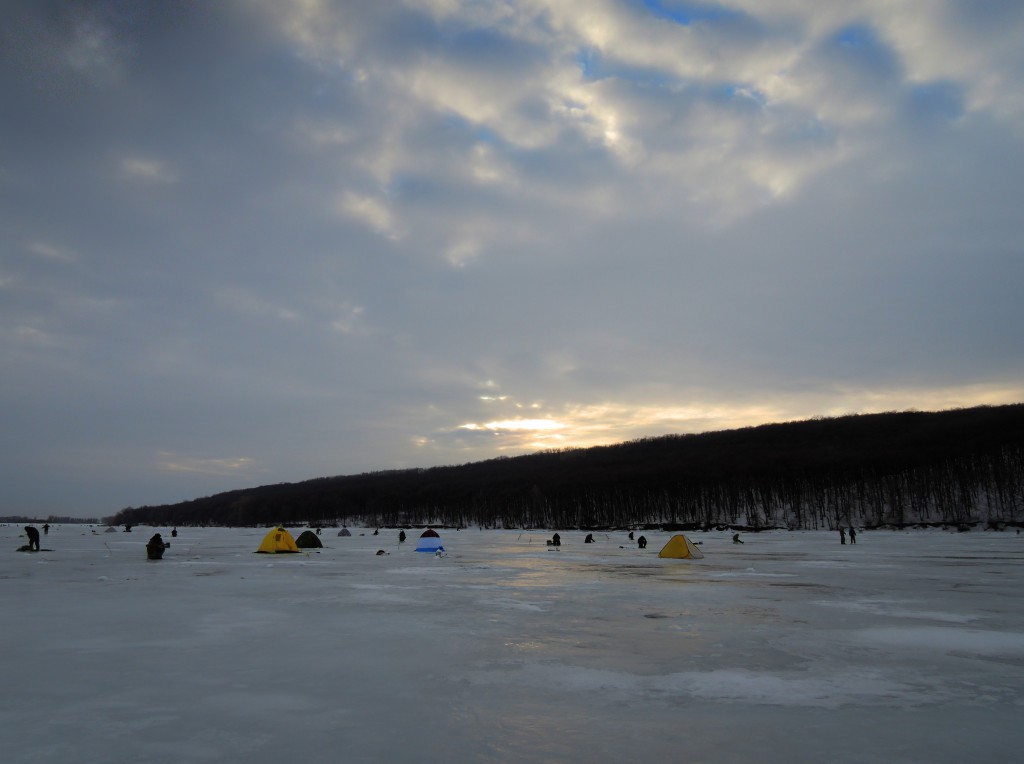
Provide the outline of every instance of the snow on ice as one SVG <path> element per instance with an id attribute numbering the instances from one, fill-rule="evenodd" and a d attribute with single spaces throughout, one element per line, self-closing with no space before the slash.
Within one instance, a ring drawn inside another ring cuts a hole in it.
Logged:
<path id="1" fill-rule="evenodd" d="M 864 531 L 855 545 L 840 545 L 837 533 L 811 532 L 744 534 L 744 545 L 732 545 L 730 533 L 690 533 L 706 555 L 703 560 L 666 560 L 656 555 L 671 534 L 646 532 L 651 544 L 642 551 L 623 532 L 596 533 L 596 544 L 583 544 L 584 533 L 564 532 L 561 550 L 546 547 L 544 531 L 441 530 L 445 557 L 413 552 L 417 531 L 401 546 L 394 530 L 355 529 L 350 538 L 325 529 L 322 550 L 275 556 L 254 555 L 266 529 L 180 528 L 176 539 L 165 528 L 103 534 L 103 528 L 52 526 L 39 554 L 14 551 L 25 542 L 21 526 L 0 527 L 0 582 L 5 610 L 0 638 L 7 688 L 0 709 L 0 731 L 6 764 L 154 762 L 571 762 L 1016 762 L 1024 745 L 1024 537 L 1011 532 Z M 147 561 L 144 544 L 156 529 L 172 544 L 161 561 Z"/>

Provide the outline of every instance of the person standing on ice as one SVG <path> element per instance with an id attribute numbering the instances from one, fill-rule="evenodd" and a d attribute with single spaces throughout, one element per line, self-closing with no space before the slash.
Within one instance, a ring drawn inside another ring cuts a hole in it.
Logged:
<path id="1" fill-rule="evenodd" d="M 846 535 L 844 527 L 840 525 L 839 530 L 841 544 L 846 545 Z"/>
<path id="2" fill-rule="evenodd" d="M 406 535 L 404 531 L 405 530 L 400 530 L 399 537 L 399 543 L 403 543 L 406 539 Z"/>
<path id="3" fill-rule="evenodd" d="M 850 526 L 849 532 L 850 542 L 852 544 L 856 544 L 856 531 L 854 527 Z"/>
<path id="4" fill-rule="evenodd" d="M 28 538 L 29 544 L 28 542 L 29 551 L 40 551 L 40 537 L 38 529 L 33 526 L 26 526 L 24 529 Z"/>

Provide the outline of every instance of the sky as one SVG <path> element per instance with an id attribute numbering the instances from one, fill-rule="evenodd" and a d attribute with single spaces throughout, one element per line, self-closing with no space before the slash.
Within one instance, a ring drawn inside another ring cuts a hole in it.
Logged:
<path id="1" fill-rule="evenodd" d="M 378 3 L 283 0 L 145 3 L 8 0 L 0 18 L 0 514 L 96 516 L 257 485 L 379 470 L 465 463 L 493 457 L 822 416 L 909 409 L 930 410 L 1024 401 L 1024 215 L 1024 5 L 1016 2 L 734 0 L 729 2 L 410 0 Z"/>

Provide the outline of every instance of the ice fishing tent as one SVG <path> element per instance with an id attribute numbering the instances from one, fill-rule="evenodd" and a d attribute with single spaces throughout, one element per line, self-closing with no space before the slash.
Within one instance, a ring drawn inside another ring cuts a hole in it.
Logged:
<path id="1" fill-rule="evenodd" d="M 672 537 L 660 551 L 658 556 L 662 558 L 683 558 L 700 559 L 705 557 L 699 548 L 684 535 L 678 534 Z"/>
<path id="2" fill-rule="evenodd" d="M 343 527 L 340 532 L 339 530 L 338 536 L 341 536 L 346 537 L 351 536 L 351 532 L 346 528 L 348 527 Z"/>
<path id="3" fill-rule="evenodd" d="M 294 539 L 288 531 L 282 527 L 277 527 L 271 529 L 266 535 L 256 552 L 273 554 L 276 553 L 297 553 L 300 551 L 296 544 Z"/>
<path id="4" fill-rule="evenodd" d="M 312 530 L 305 530 L 295 541 L 295 545 L 301 549 L 322 548 L 322 544 L 318 536 Z"/>
<path id="5" fill-rule="evenodd" d="M 427 529 L 420 537 L 415 551 L 420 552 L 434 553 L 438 551 L 445 551 L 440 538 L 436 531 L 432 529 Z"/>

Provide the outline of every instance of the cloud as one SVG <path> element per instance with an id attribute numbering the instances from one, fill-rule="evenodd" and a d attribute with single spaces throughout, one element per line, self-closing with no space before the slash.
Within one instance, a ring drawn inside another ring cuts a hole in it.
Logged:
<path id="1" fill-rule="evenodd" d="M 209 454 L 246 454 L 267 481 L 437 463 L 837 413 L 1007 402 L 1021 398 L 1024 317 L 1016 286 L 1024 282 L 1019 209 L 1024 10 L 1018 3 L 732 0 L 728 3 L 406 0 L 398 4 L 295 0 L 183 5 L 173 14 L 110 2 L 48 5 L 16 0 L 0 5 L 0 94 L 10 113 L 0 132 L 10 151 L 2 167 L 0 348 L 11 361 L 0 382 L 7 438 L 0 476 L 22 501 L 46 481 L 59 442 L 61 471 L 88 485 L 93 508 L 178 499 L 239 486 L 252 474 L 211 462 L 212 470 L 157 469 L 137 455 L 164 452 L 167 465 L 199 466 Z M 86 457 L 107 453 L 101 470 Z"/>
<path id="2" fill-rule="evenodd" d="M 346 215 L 366 225 L 388 238 L 397 239 L 400 235 L 397 229 L 395 217 L 386 202 L 380 199 L 365 195 L 361 195 L 354 192 L 345 192 L 338 204 L 338 209 Z"/>
<path id="3" fill-rule="evenodd" d="M 225 458 L 205 458 L 184 456 L 168 452 L 160 452 L 158 462 L 158 468 L 163 471 L 172 472 L 188 472 L 208 475 L 237 477 L 241 479 L 248 479 L 252 477 L 253 459 L 245 457 Z"/>
<path id="4" fill-rule="evenodd" d="M 32 253 L 46 259 L 67 263 L 74 263 L 78 258 L 77 253 L 65 248 L 56 246 L 40 241 L 32 241 L 27 246 L 28 250 Z"/>
<path id="5" fill-rule="evenodd" d="M 177 179 L 176 175 L 165 162 L 157 159 L 134 156 L 123 158 L 120 162 L 122 172 L 126 177 L 146 181 L 163 184 L 174 183 Z"/>

